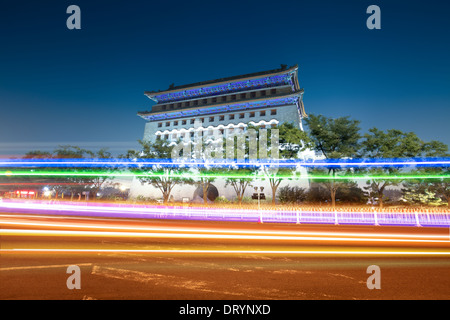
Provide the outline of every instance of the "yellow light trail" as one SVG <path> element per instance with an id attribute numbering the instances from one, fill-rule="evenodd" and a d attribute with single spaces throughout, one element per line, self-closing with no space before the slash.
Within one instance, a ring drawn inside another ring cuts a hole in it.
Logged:
<path id="1" fill-rule="evenodd" d="M 322 236 L 286 236 L 264 235 L 229 234 L 215 234 L 193 233 L 179 233 L 157 232 L 153 233 L 147 232 L 134 232 L 100 231 L 84 231 L 62 230 L 47 230 L 25 229 L 0 229 L 0 236 L 59 236 L 82 237 L 106 237 L 149 238 L 171 238 L 194 239 L 251 240 L 264 240 L 299 241 L 341 241 L 364 242 L 399 242 L 422 243 L 443 243 L 450 244 L 449 240 L 412 239 L 404 239 L 374 238 L 336 237 L 330 236 L 326 237 Z"/>
<path id="2" fill-rule="evenodd" d="M 390 238 L 413 239 L 423 239 L 427 240 L 438 239 L 449 240 L 443 242 L 450 242 L 450 237 L 447 235 L 428 235 L 406 234 L 372 233 L 364 233 L 356 232 L 352 233 L 348 232 L 316 232 L 294 231 L 279 231 L 257 230 L 251 230 L 243 229 L 239 230 L 210 228 L 185 228 L 175 227 L 171 228 L 165 227 L 142 227 L 120 226 L 105 226 L 97 224 L 79 224 L 57 223 L 46 223 L 28 222 L 16 221 L 18 222 L 0 220 L 0 224 L 4 225 L 19 226 L 46 227 L 89 229 L 98 229 L 123 231 L 127 230 L 140 231 L 171 232 L 200 233 L 227 234 L 238 234 L 261 235 L 293 236 L 297 237 L 306 236 L 311 236 L 334 237 L 332 236 L 347 237 Z"/>
<path id="3" fill-rule="evenodd" d="M 365 250 L 311 250 L 213 250 L 173 249 L 158 249 L 154 250 L 150 249 L 55 249 L 51 248 L 39 249 L 27 249 L 18 248 L 14 249 L 1 249 L 0 254 L 23 253 L 124 253 L 147 254 L 159 254 L 163 253 L 168 254 L 237 254 L 277 254 L 312 255 L 406 255 L 404 256 L 410 255 L 415 256 L 419 255 L 434 256 L 450 256 L 450 252 L 444 251 L 381 251 L 373 250 L 369 251 Z"/>

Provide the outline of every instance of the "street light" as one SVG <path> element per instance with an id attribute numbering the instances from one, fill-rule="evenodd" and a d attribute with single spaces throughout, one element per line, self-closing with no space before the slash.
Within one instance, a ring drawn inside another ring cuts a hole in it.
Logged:
<path id="1" fill-rule="evenodd" d="M 257 199 L 258 201 L 258 207 L 260 218 L 259 217 L 260 223 L 263 223 L 262 218 L 262 213 L 260 209 L 260 200 L 263 199 L 264 201 L 265 197 L 265 194 L 263 193 L 264 187 L 260 186 L 261 187 L 254 187 L 255 193 L 252 195 L 252 199 Z M 259 188 L 261 192 L 258 192 L 258 188 Z"/>

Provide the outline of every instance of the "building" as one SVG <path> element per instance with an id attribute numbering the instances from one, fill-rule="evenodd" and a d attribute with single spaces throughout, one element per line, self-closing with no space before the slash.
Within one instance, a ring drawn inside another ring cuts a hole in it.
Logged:
<path id="1" fill-rule="evenodd" d="M 194 139 L 196 132 L 202 131 L 203 136 L 213 135 L 215 131 L 224 136 L 244 131 L 248 124 L 265 128 L 287 122 L 293 123 L 302 130 L 302 120 L 306 115 L 303 104 L 303 89 L 299 86 L 298 75 L 298 65 L 290 67 L 283 65 L 278 69 L 178 86 L 171 85 L 166 91 L 149 91 L 144 94 L 157 103 L 148 111 L 137 112 L 146 122 L 143 140 L 151 141 L 162 139 L 170 143 L 175 143 L 180 140 Z M 146 192 L 138 181 L 134 181 L 129 196 L 134 197 L 138 195 L 158 197 L 157 192 L 149 194 L 150 186 L 145 186 Z M 190 188 L 184 186 L 182 191 L 174 191 L 174 197 L 177 201 L 183 198 L 192 198 L 195 187 Z M 228 192 L 218 186 L 221 195 L 232 197 L 233 191 Z"/>

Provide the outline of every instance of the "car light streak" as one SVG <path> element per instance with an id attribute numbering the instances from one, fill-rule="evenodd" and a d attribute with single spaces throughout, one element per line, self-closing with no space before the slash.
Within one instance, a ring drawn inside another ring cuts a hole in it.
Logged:
<path id="1" fill-rule="evenodd" d="M 271 241 L 275 240 L 294 241 L 324 241 L 341 242 L 345 241 L 358 242 L 391 242 L 414 243 L 445 243 L 450 244 L 449 240 L 412 239 L 368 238 L 340 237 L 330 237 L 316 236 L 312 237 L 302 236 L 282 236 L 233 234 L 206 234 L 198 233 L 194 234 L 190 233 L 173 233 L 159 232 L 155 233 L 143 232 L 124 232 L 102 231 L 84 231 L 62 230 L 47 230 L 25 229 L 0 229 L 0 236 L 59 236 L 82 237 L 106 237 L 149 238 L 171 238 L 194 239 L 249 240 L 264 240 Z"/>
<path id="2" fill-rule="evenodd" d="M 8 159 L 0 159 L 0 167 L 17 167 L 21 166 L 32 167 L 46 167 L 50 166 L 59 167 L 139 167 L 162 166 L 186 166 L 184 165 L 225 167 L 232 166 L 242 167 L 251 166 L 277 166 L 294 167 L 298 166 L 311 167 L 331 167 L 335 166 L 368 167 L 377 167 L 394 166 L 398 167 L 409 166 L 417 166 L 424 167 L 431 166 L 433 167 L 450 166 L 450 158 L 439 158 L 381 159 L 376 158 L 358 159 L 346 159 L 306 160 L 298 159 L 292 160 L 280 159 L 276 159 L 269 161 L 260 159 L 255 161 L 226 160 L 219 160 L 209 159 L 208 161 L 196 160 L 183 160 L 183 161 L 168 159 L 143 159 L 139 160 L 109 159 L 31 159 L 27 160 L 23 159 L 14 160 Z"/>
<path id="3" fill-rule="evenodd" d="M 50 248 L 36 249 L 17 248 L 13 249 L 0 249 L 0 254 L 33 253 L 55 254 L 56 253 L 64 254 L 75 253 L 120 253 L 143 254 L 221 254 L 225 255 L 234 254 L 243 254 L 247 255 L 255 254 L 272 255 L 330 255 L 347 255 L 351 256 L 355 255 L 359 256 L 363 255 L 374 256 L 384 255 L 389 256 L 450 256 L 450 252 L 444 251 L 383 251 L 373 250 L 369 251 L 365 250 L 211 250 L 203 249 L 199 250 L 189 249 L 154 249 L 93 249 L 58 249 Z"/>
<path id="4" fill-rule="evenodd" d="M 303 236 L 340 237 L 382 238 L 420 239 L 428 240 L 439 239 L 450 241 L 449 235 L 440 235 L 404 234 L 376 233 L 344 232 L 317 232 L 295 231 L 276 231 L 266 230 L 230 229 L 208 228 L 186 228 L 174 227 L 170 228 L 164 227 L 135 227 L 120 225 L 122 226 L 106 226 L 98 224 L 77 223 L 79 224 L 59 223 L 25 222 L 18 219 L 18 221 L 9 221 L 0 219 L 0 225 L 39 227 L 64 228 L 91 229 L 96 229 L 122 231 L 138 231 L 147 232 L 151 231 L 156 232 L 173 232 L 196 233 L 232 234 L 247 234 L 273 236 Z M 13 217 L 15 216 L 0 215 L 0 217 Z"/>
<path id="5" fill-rule="evenodd" d="M 144 206 L 122 205 L 118 206 L 89 203 L 75 205 L 62 202 L 53 203 L 34 201 L 25 202 L 17 201 L 1 201 L 0 208 L 5 209 L 26 210 L 32 212 L 40 213 L 43 211 L 47 214 L 64 215 L 93 216 L 123 218 L 168 219 L 191 220 L 206 220 L 252 222 L 292 223 L 319 224 L 375 225 L 400 225 L 450 227 L 450 212 L 424 212 L 406 211 L 398 212 L 358 211 L 354 212 L 326 211 L 318 211 L 295 209 L 284 209 L 262 210 L 188 207 Z"/>
<path id="6" fill-rule="evenodd" d="M 180 173 L 172 170 L 167 171 L 161 170 L 142 172 L 123 171 L 121 172 L 99 171 L 34 171 L 15 170 L 13 171 L 0 171 L 0 176 L 15 177 L 114 177 L 118 178 L 135 177 L 160 178 L 168 177 L 173 178 L 217 178 L 254 179 L 259 177 L 252 174 L 245 174 L 229 173 L 221 173 L 219 174 L 190 172 L 188 171 Z M 450 180 L 450 174 L 416 174 L 370 174 L 333 175 L 308 173 L 307 175 L 298 175 L 294 172 L 291 174 L 267 174 L 259 176 L 260 180 L 266 177 L 273 177 L 284 180 L 288 179 L 306 180 L 310 179 L 321 180 L 364 180 L 371 179 L 392 180 L 441 179 Z"/>

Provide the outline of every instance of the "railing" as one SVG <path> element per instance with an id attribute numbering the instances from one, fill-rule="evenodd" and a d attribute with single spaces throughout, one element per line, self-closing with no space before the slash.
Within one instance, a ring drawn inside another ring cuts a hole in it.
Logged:
<path id="1" fill-rule="evenodd" d="M 4 212 L 23 212 L 39 214 L 49 214 L 132 218 L 159 219 L 202 220 L 272 223 L 318 224 L 355 225 L 382 225 L 445 227 L 450 227 L 450 214 L 448 210 L 440 212 L 435 210 L 425 211 L 406 211 L 402 209 L 397 212 L 392 210 L 352 209 L 346 209 L 331 210 L 291 208 L 251 209 L 241 209 L 177 206 L 151 205 L 153 206 L 125 204 L 104 204 L 100 203 L 26 200 L 2 200 L 0 204 L 0 209 Z"/>

